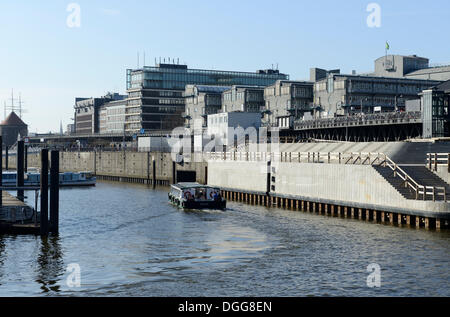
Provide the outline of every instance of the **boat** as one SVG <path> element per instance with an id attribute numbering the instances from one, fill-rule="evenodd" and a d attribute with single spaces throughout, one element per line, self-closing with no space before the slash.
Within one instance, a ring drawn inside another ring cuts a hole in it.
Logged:
<path id="1" fill-rule="evenodd" d="M 226 209 L 226 200 L 220 195 L 220 188 L 204 185 L 197 183 L 180 183 L 171 186 L 171 190 L 168 195 L 169 197 L 169 202 L 182 209 L 218 209 L 222 210 Z"/>
<path id="2" fill-rule="evenodd" d="M 91 186 L 96 186 L 96 177 L 94 177 L 92 172 L 80 172 L 78 173 L 68 172 L 66 173 L 60 173 L 59 178 L 59 182 L 61 187 L 68 187 Z M 30 170 L 24 174 L 24 186 L 40 186 L 40 173 L 34 170 Z M 17 172 L 14 171 L 10 172 L 3 172 L 2 177 L 2 185 L 5 187 L 15 187 L 17 184 Z M 49 184 L 51 182 L 49 173 Z"/>

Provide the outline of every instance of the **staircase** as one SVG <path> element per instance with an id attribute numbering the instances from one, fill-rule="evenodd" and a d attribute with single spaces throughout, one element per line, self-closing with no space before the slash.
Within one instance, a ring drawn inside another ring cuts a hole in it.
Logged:
<path id="1" fill-rule="evenodd" d="M 450 185 L 436 175 L 424 166 L 420 165 L 416 165 L 412 166 L 399 166 L 403 171 L 418 184 L 424 186 L 428 187 L 445 188 L 446 194 L 446 200 L 450 202 Z M 391 168 L 382 166 L 373 166 L 375 170 L 393 186 L 404 198 L 409 199 L 416 200 L 416 193 L 410 186 L 406 187 L 404 181 L 399 177 L 394 177 L 394 172 Z M 432 189 L 430 188 L 426 190 L 428 194 L 426 200 L 432 200 Z M 435 198 L 436 201 L 444 201 L 444 195 L 437 195 Z M 419 199 L 423 199 L 423 195 L 420 195 Z M 442 193 L 441 189 L 440 193 Z"/>

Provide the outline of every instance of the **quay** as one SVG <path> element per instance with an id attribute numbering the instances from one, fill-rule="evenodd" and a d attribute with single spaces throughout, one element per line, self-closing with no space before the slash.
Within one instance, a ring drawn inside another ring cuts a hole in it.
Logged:
<path id="1" fill-rule="evenodd" d="M 186 153 L 181 163 L 174 163 L 171 153 L 157 152 L 107 151 L 59 152 L 60 167 L 65 172 L 93 171 L 97 179 L 158 186 L 165 186 L 181 182 L 196 182 L 222 188 L 223 196 L 230 200 L 269 207 L 285 208 L 380 223 L 387 223 L 434 229 L 449 229 L 450 212 L 450 142 L 337 142 L 285 143 L 275 144 L 275 151 L 252 151 L 248 148 L 238 152 Z M 40 158 L 37 153 L 28 154 L 28 163 L 40 167 Z M 270 149 L 274 144 L 258 144 L 259 149 Z M 10 160 L 14 164 L 15 157 L 11 155 Z"/>

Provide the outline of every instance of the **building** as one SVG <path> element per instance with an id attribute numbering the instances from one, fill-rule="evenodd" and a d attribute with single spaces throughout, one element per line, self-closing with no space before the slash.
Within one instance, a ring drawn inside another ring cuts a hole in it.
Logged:
<path id="1" fill-rule="evenodd" d="M 421 101 L 423 110 L 422 114 L 423 128 L 423 137 L 427 138 L 450 137 L 450 81 L 446 81 L 446 82 L 426 90 L 421 93 Z"/>
<path id="2" fill-rule="evenodd" d="M 78 134 L 94 134 L 100 132 L 100 111 L 104 104 L 113 101 L 122 100 L 126 98 L 126 95 L 121 95 L 117 93 L 109 93 L 103 97 L 97 98 L 76 98 L 75 103 L 75 132 Z"/>
<path id="3" fill-rule="evenodd" d="M 340 74 L 340 70 L 339 69 L 333 70 L 327 70 L 319 68 L 311 68 L 310 71 L 310 81 L 314 83 L 315 82 L 322 79 L 326 78 L 331 74 Z"/>
<path id="4" fill-rule="evenodd" d="M 330 74 L 327 78 L 317 81 L 314 85 L 314 107 L 315 117 L 330 117 L 362 113 L 374 113 L 376 108 L 381 112 L 404 110 L 406 100 L 413 99 L 417 99 L 420 92 L 442 83 L 439 81 L 385 77 Z"/>
<path id="5" fill-rule="evenodd" d="M 186 126 L 193 129 L 195 120 L 200 120 L 202 124 L 202 127 L 206 127 L 207 123 L 207 116 L 210 115 L 220 113 L 222 106 L 222 93 L 231 87 L 196 85 L 187 85 L 185 89 L 185 110 L 184 117 Z"/>
<path id="6" fill-rule="evenodd" d="M 428 58 L 419 57 L 416 55 L 405 56 L 401 55 L 388 55 L 378 58 L 375 62 L 375 72 L 371 75 L 380 77 L 403 78 L 428 80 L 445 81 L 450 80 L 450 65 L 435 66 L 431 67 Z"/>
<path id="7" fill-rule="evenodd" d="M 184 94 L 186 85 L 206 85 L 219 86 L 248 85 L 267 86 L 280 79 L 289 79 L 288 75 L 282 74 L 277 70 L 262 70 L 255 72 L 239 72 L 210 70 L 188 69 L 187 65 L 169 64 L 158 64 L 155 66 L 132 70 L 127 70 L 128 103 L 126 113 L 126 131 L 129 132 L 157 130 L 171 130 L 176 127 L 183 126 L 184 122 L 182 115 L 185 111 L 185 105 Z"/>
<path id="8" fill-rule="evenodd" d="M 252 136 L 248 135 L 240 135 L 239 130 L 243 133 L 250 128 L 254 128 L 253 132 L 256 133 L 253 137 L 259 138 L 259 129 L 261 126 L 261 116 L 259 112 L 228 112 L 222 113 L 207 116 L 208 124 L 207 135 L 216 141 L 216 150 L 219 145 L 228 146 L 233 146 L 237 143 L 242 144 L 238 142 L 248 141 Z M 230 135 L 230 131 L 238 132 L 234 136 Z M 245 138 L 242 140 L 239 138 Z"/>
<path id="9" fill-rule="evenodd" d="M 3 144 L 4 145 L 9 147 L 15 144 L 19 138 L 27 137 L 28 133 L 28 126 L 14 113 L 16 112 L 11 112 L 6 118 L 5 120 L 0 123 L 0 132 L 2 136 Z"/>
<path id="10" fill-rule="evenodd" d="M 264 118 L 264 122 L 273 127 L 288 128 L 292 128 L 295 120 L 302 118 L 305 113 L 309 113 L 312 111 L 313 97 L 313 82 L 297 81 L 283 81 L 279 80 L 273 85 L 266 87 L 264 91 L 265 105 Z"/>
<path id="11" fill-rule="evenodd" d="M 71 135 L 75 133 L 75 125 L 73 124 L 68 124 L 66 129 L 66 133 L 67 135 Z"/>
<path id="12" fill-rule="evenodd" d="M 103 105 L 100 110 L 99 119 L 99 125 L 100 123 L 99 132 L 101 134 L 123 134 L 125 127 L 125 121 L 126 107 L 128 103 L 127 99 L 122 99 L 124 100 L 111 101 Z"/>
<path id="13" fill-rule="evenodd" d="M 260 113 L 264 107 L 264 87 L 256 86 L 246 86 L 234 85 L 222 94 L 222 112 L 241 112 Z"/>

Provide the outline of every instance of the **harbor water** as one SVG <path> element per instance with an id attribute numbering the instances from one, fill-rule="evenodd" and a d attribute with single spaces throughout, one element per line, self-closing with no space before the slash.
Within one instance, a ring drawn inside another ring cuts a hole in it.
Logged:
<path id="1" fill-rule="evenodd" d="M 369 223 L 360 221 L 229 202 L 227 211 L 208 211 L 184 212 L 168 204 L 167 199 L 168 188 L 151 189 L 146 186 L 103 182 L 99 182 L 95 188 L 60 189 L 60 236 L 45 238 L 31 236 L 0 236 L 0 296 L 181 296 L 185 297 L 208 296 L 450 296 L 450 232 L 438 231 Z M 366 270 L 371 263 L 380 266 L 381 288 L 368 288 L 367 279 L 370 273 Z M 33 193 L 29 192 L 29 203 L 33 205 Z"/>

